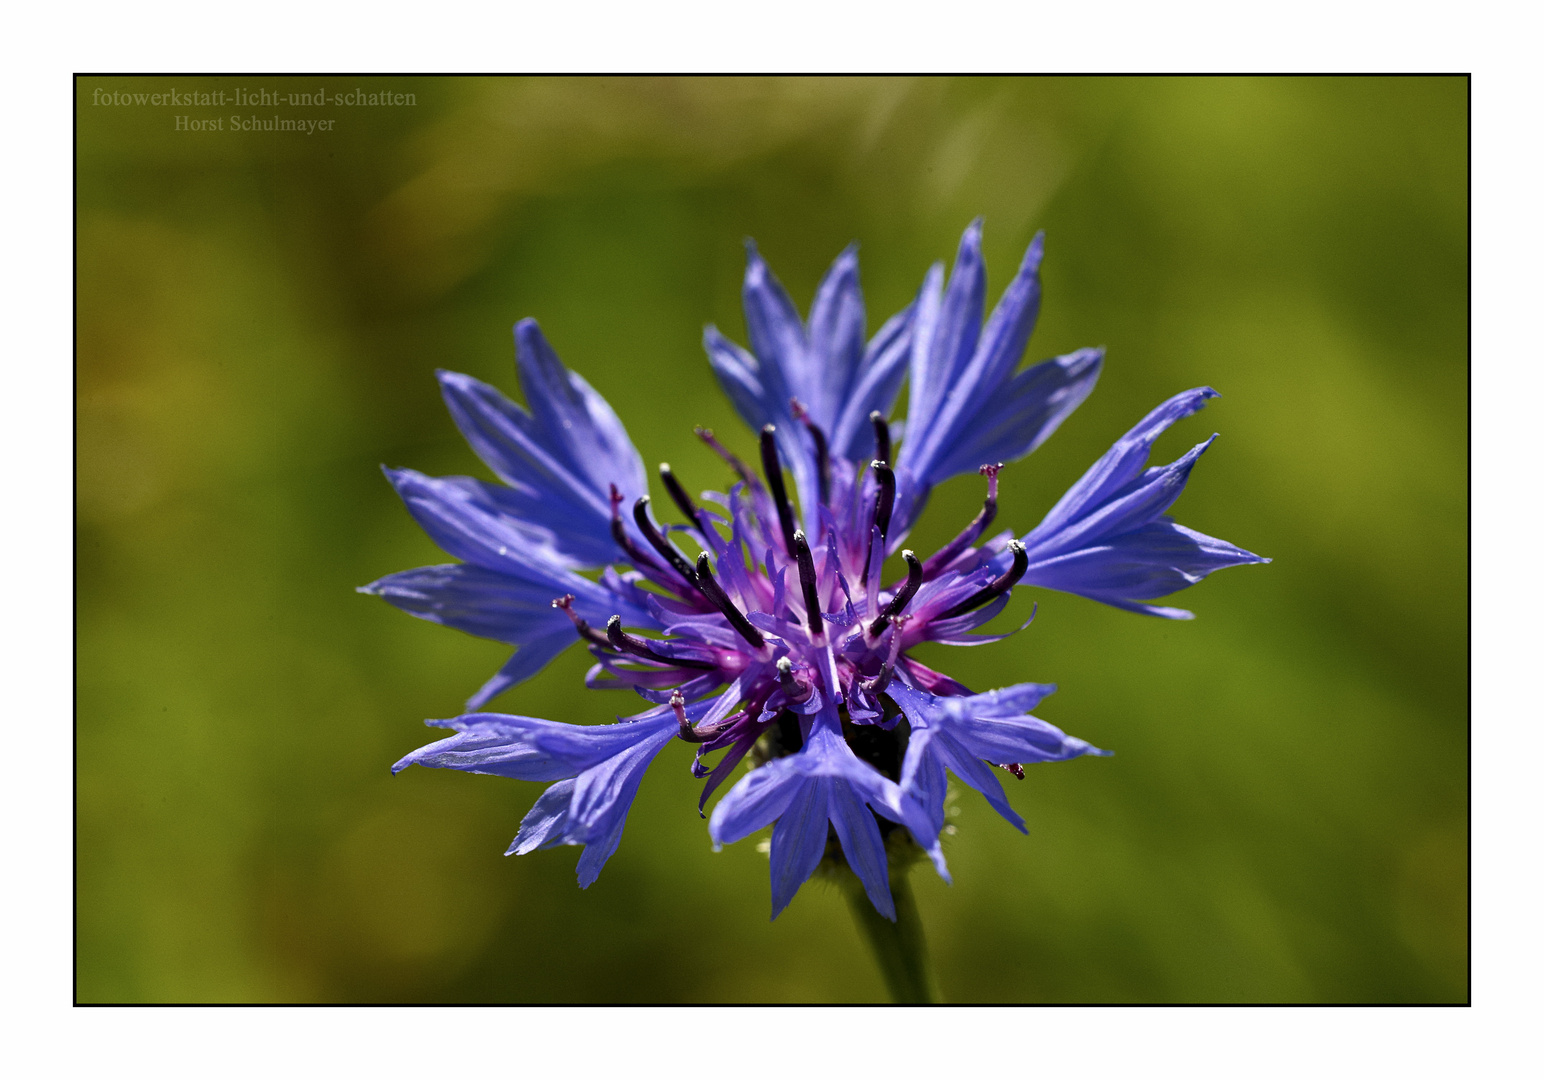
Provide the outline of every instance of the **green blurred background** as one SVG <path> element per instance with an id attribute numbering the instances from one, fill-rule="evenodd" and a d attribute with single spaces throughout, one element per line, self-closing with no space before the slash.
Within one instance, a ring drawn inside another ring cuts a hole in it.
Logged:
<path id="1" fill-rule="evenodd" d="M 742 237 L 756 239 L 802 310 L 831 257 L 858 239 L 871 329 L 909 300 L 931 260 L 950 260 L 965 223 L 983 215 L 992 303 L 1036 229 L 1047 230 L 1046 301 L 1028 361 L 1098 343 L 1110 350 L 1099 389 L 1039 452 L 1005 473 L 1001 522 L 1025 531 L 1119 434 L 1170 393 L 1208 383 L 1224 396 L 1159 442 L 1161 461 L 1221 430 L 1175 512 L 1181 522 L 1274 558 L 1274 565 L 1226 571 L 1175 599 L 1199 617 L 1173 624 L 1046 592 L 1034 627 L 1012 640 L 938 661 L 979 689 L 1027 679 L 1062 685 L 1036 713 L 1117 755 L 1034 768 L 1008 791 L 1032 829 L 1025 839 L 965 790 L 946 847 L 957 884 L 914 875 L 942 989 L 948 1001 L 1462 1001 L 1467 999 L 1467 89 L 1464 79 L 513 80 L 88 78 L 77 81 L 77 988 L 80 1001 L 873 1001 L 885 995 L 838 891 L 813 882 L 770 924 L 766 857 L 749 841 L 712 853 L 681 743 L 668 748 L 643 784 L 621 848 L 589 891 L 574 886 L 575 848 L 501 857 L 539 785 L 425 769 L 387 775 L 397 757 L 434 737 L 421 719 L 454 715 L 508 649 L 415 619 L 353 589 L 391 571 L 446 560 L 407 517 L 378 466 L 487 476 L 442 410 L 433 369 L 463 370 L 516 393 L 510 325 L 535 315 L 562 357 L 613 402 L 648 464 L 668 460 L 694 489 L 724 487 L 725 471 L 690 434 L 693 422 L 715 427 L 744 453 L 752 442 L 713 383 L 698 341 L 708 321 L 741 340 Z M 220 108 L 93 105 L 95 91 L 236 90 L 411 92 L 413 106 Z M 595 724 L 634 707 L 579 684 L 588 658 L 577 648 L 496 704 L 504 710 Z M 977 477 L 941 488 L 914 537 L 920 550 L 944 541 L 980 506 Z M 333 118 L 331 132 L 231 132 L 230 115 Z M 225 131 L 177 131 L 176 116 L 225 120 Z"/>

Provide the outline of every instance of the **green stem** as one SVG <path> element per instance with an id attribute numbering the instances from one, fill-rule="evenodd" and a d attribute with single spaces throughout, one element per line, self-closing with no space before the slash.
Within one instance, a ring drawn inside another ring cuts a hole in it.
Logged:
<path id="1" fill-rule="evenodd" d="M 938 996 L 931 974 L 921 922 L 908 880 L 908 870 L 892 868 L 890 885 L 897 917 L 893 923 L 875 909 L 855 876 L 851 874 L 847 894 L 856 922 L 874 954 L 891 997 L 897 1003 L 936 1003 Z"/>

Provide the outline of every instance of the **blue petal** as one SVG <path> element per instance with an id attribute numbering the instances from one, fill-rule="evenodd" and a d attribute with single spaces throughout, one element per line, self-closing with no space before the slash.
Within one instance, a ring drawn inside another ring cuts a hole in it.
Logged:
<path id="1" fill-rule="evenodd" d="M 583 580 L 569 570 L 575 563 L 558 548 L 553 531 L 510 513 L 502 503 L 501 488 L 467 477 L 432 478 L 410 469 L 384 470 L 415 520 L 444 551 L 460 559 L 525 581 L 565 586 L 553 595 L 561 595 L 570 580 Z"/>
<path id="2" fill-rule="evenodd" d="M 717 803 L 709 821 L 710 838 L 717 844 L 733 843 L 769 825 L 783 814 L 796 794 L 802 781 L 802 774 L 797 771 L 797 754 L 772 761 L 748 774 Z"/>
<path id="3" fill-rule="evenodd" d="M 969 786 L 981 792 L 1004 818 L 1021 831 L 1026 831 L 1022 818 L 1012 809 L 994 772 L 982 763 L 1005 764 L 1067 760 L 1085 754 L 1106 754 L 1038 718 L 1019 714 L 1055 688 L 1042 684 L 1022 684 L 983 694 L 963 697 L 939 697 L 903 684 L 892 684 L 888 692 L 906 714 L 913 728 L 902 770 L 902 790 L 925 809 L 931 821 L 941 829 L 945 766 Z"/>
<path id="4" fill-rule="evenodd" d="M 578 777 L 571 813 L 586 839 L 608 835 L 626 816 L 644 772 L 658 754 L 677 734 L 678 722 L 668 711 L 659 719 L 615 726 L 615 730 L 630 729 L 624 733 L 636 740 Z"/>
<path id="5" fill-rule="evenodd" d="M 888 415 L 900 388 L 910 350 L 912 307 L 889 320 L 865 349 L 863 342 L 865 314 L 858 277 L 856 247 L 849 247 L 834 261 L 817 290 L 807 326 L 753 245 L 749 244 L 743 297 L 752 351 L 740 349 L 710 325 L 703 339 L 712 367 L 739 414 L 755 430 L 771 422 L 778 427 L 778 449 L 803 495 L 815 482 L 813 445 L 790 407 L 794 397 L 806 407 L 808 419 L 824 432 L 831 455 L 855 461 L 873 455 L 874 437 L 869 417 L 874 410 Z M 804 519 L 813 524 L 815 516 L 806 508 Z"/>
<path id="6" fill-rule="evenodd" d="M 858 759 L 841 735 L 840 723 L 833 703 L 817 717 L 805 746 L 793 759 L 802 761 L 802 768 L 810 773 L 835 777 L 857 798 L 883 817 L 906 826 L 919 846 L 927 852 L 941 876 L 948 880 L 949 876 L 935 830 L 930 833 L 930 823 L 921 805 L 903 793 L 898 785 L 882 774 L 873 765 Z"/>
<path id="7" fill-rule="evenodd" d="M 575 784 L 575 779 L 566 779 L 551 785 L 536 802 L 523 819 L 518 832 L 506 854 L 520 855 L 574 841 L 569 836 L 569 809 Z"/>
<path id="8" fill-rule="evenodd" d="M 972 714 L 981 717 L 1002 717 L 1023 715 L 1056 690 L 1056 684 L 1023 683 L 996 689 L 972 696 L 969 700 Z"/>
<path id="9" fill-rule="evenodd" d="M 597 878 L 605 863 L 618 847 L 625 824 L 626 812 L 626 807 L 611 821 L 608 830 L 587 840 L 576 866 L 578 882 L 581 888 L 588 888 Z"/>
<path id="10" fill-rule="evenodd" d="M 573 725 L 532 717 L 492 713 L 472 713 L 432 725 L 453 727 L 461 734 L 420 749 L 397 763 L 394 772 L 413 764 L 480 772 L 531 780 L 552 780 L 573 777 L 657 737 L 663 731 L 673 733 L 677 723 L 668 707 L 641 714 L 648 719 L 605 725 Z M 687 706 L 687 716 L 703 711 L 701 707 Z"/>
<path id="11" fill-rule="evenodd" d="M 519 645 L 566 628 L 569 640 L 577 640 L 567 617 L 550 605 L 555 595 L 552 585 L 532 583 L 470 564 L 450 564 L 424 567 L 389 575 L 357 591 L 380 596 L 391 604 L 418 617 L 479 636 Z"/>
<path id="12" fill-rule="evenodd" d="M 865 310 L 859 284 L 856 245 L 850 245 L 835 260 L 820 283 L 811 306 L 808 323 L 806 359 L 810 367 L 805 388 L 810 419 L 830 437 L 843 406 L 847 401 L 864 355 Z"/>
<path id="13" fill-rule="evenodd" d="M 1154 440 L 1174 422 L 1199 410 L 1216 392 L 1204 386 L 1175 396 L 1155 410 L 1123 437 L 1069 490 L 1040 524 L 1023 538 L 1030 562 L 1020 583 L 1060 589 L 1129 610 L 1170 618 L 1190 618 L 1190 612 L 1141 603 L 1192 585 L 1219 568 L 1270 561 L 1220 540 L 1189 530 L 1162 516 L 1180 495 L 1198 458 L 1215 441 L 1215 435 L 1167 466 L 1145 468 Z M 1012 559 L 1005 550 L 994 557 L 992 564 L 1000 573 Z"/>
<path id="14" fill-rule="evenodd" d="M 415 569 L 387 576 L 357 591 L 381 597 L 393 605 L 423 619 L 519 646 L 517 653 L 467 703 L 468 710 L 476 710 L 507 689 L 534 675 L 578 639 L 568 618 L 550 604 L 556 597 L 573 592 L 577 614 L 593 624 L 602 624 L 613 614 L 620 614 L 629 625 L 655 627 L 657 622 L 635 602 L 636 590 L 614 576 L 597 583 L 557 568 L 518 566 L 521 577 L 471 564 L 449 564 Z M 410 503 L 423 517 L 441 524 L 456 516 L 466 520 L 464 509 L 452 503 L 448 508 L 429 507 L 438 501 L 434 495 L 415 493 Z M 447 542 L 466 553 L 473 547 L 447 531 Z M 417 481 L 403 484 L 412 492 Z"/>
<path id="15" fill-rule="evenodd" d="M 645 769 L 678 731 L 673 710 L 663 707 L 643 714 L 631 722 L 589 727 L 503 714 L 472 714 L 433 724 L 458 728 L 458 734 L 420 749 L 399 761 L 393 771 L 417 764 L 531 780 L 557 780 L 527 815 L 508 853 L 520 854 L 561 843 L 586 845 L 577 867 L 581 888 L 591 884 L 619 843 L 628 813 Z M 705 705 L 687 707 L 688 718 L 704 713 Z"/>
<path id="16" fill-rule="evenodd" d="M 533 781 L 548 781 L 573 778 L 581 769 L 570 761 L 542 749 L 519 734 L 491 726 L 473 727 L 419 749 L 405 756 L 391 767 L 394 774 L 414 764 Z"/>
<path id="17" fill-rule="evenodd" d="M 889 887 L 886 850 L 876 820 L 849 786 L 835 782 L 830 789 L 829 814 L 849 866 L 857 874 L 872 904 L 886 918 L 895 921 L 896 915 Z"/>
<path id="18" fill-rule="evenodd" d="M 800 780 L 790 786 L 790 799 L 773 830 L 771 849 L 771 891 L 773 920 L 788 905 L 799 888 L 813 873 L 824 854 L 828 832 L 829 780 L 817 777 Z"/>
<path id="19" fill-rule="evenodd" d="M 928 839 L 936 839 L 943 829 L 945 822 L 945 801 L 947 793 L 947 781 L 943 757 L 935 751 L 930 750 L 930 744 L 940 733 L 937 728 L 914 725 L 909 736 L 902 769 L 900 785 L 902 791 L 915 800 L 921 808 L 929 824 Z"/>
<path id="20" fill-rule="evenodd" d="M 452 417 L 474 451 L 506 485 L 501 503 L 510 514 L 552 531 L 553 546 L 580 566 L 595 567 L 613 560 L 617 551 L 610 530 L 609 484 L 613 482 L 631 499 L 644 492 L 640 476 L 630 463 L 614 463 L 604 486 L 598 487 L 591 476 L 573 471 L 548 433 L 541 431 L 533 418 L 496 389 L 466 375 L 441 370 L 439 374 L 443 396 Z"/>
<path id="21" fill-rule="evenodd" d="M 852 461 L 871 461 L 876 451 L 875 435 L 870 416 L 875 411 L 889 417 L 905 376 L 911 349 L 912 322 L 915 309 L 914 303 L 887 321 L 869 343 L 851 391 L 839 404 L 841 412 L 827 435 L 831 456 Z"/>
<path id="22" fill-rule="evenodd" d="M 656 626 L 654 619 L 638 604 L 570 570 L 570 561 L 551 546 L 549 532 L 509 515 L 499 503 L 499 487 L 464 477 L 432 478 L 410 469 L 384 470 L 416 521 L 442 549 L 453 556 L 526 585 L 551 590 L 548 600 L 572 592 L 585 618 L 605 620 L 611 613 L 621 614 L 629 625 Z"/>
<path id="23" fill-rule="evenodd" d="M 813 387 L 806 351 L 805 331 L 796 309 L 783 288 L 759 254 L 753 241 L 747 240 L 747 264 L 742 292 L 743 305 L 751 348 L 769 377 L 769 390 L 783 390 L 784 400 L 794 396 L 810 398 Z"/>
<path id="24" fill-rule="evenodd" d="M 742 295 L 752 351 L 748 352 L 732 344 L 710 325 L 704 332 L 704 345 L 716 374 L 738 412 L 755 431 L 769 423 L 776 426 L 776 441 L 783 465 L 793 473 L 803 520 L 813 522 L 816 481 L 813 445 L 803 427 L 793 416 L 791 402 L 796 397 L 808 406 L 814 388 L 803 326 L 791 301 L 759 255 L 753 242 L 747 242 L 747 270 Z"/>
<path id="25" fill-rule="evenodd" d="M 466 701 L 467 710 L 477 710 L 512 687 L 539 673 L 548 664 L 577 640 L 571 626 L 561 626 L 550 634 L 536 638 L 520 646 L 500 670 Z"/>
<path id="26" fill-rule="evenodd" d="M 554 458 L 582 482 L 575 490 L 585 495 L 597 512 L 603 513 L 609 531 L 609 485 L 614 483 L 629 500 L 648 492 L 642 461 L 617 416 L 604 399 L 580 376 L 565 369 L 533 320 L 524 319 L 515 326 L 520 382 L 537 430 Z"/>
<path id="27" fill-rule="evenodd" d="M 959 379 L 975 350 L 984 309 L 985 278 L 980 249 L 981 223 L 978 218 L 963 233 L 946 291 L 939 296 L 941 268 L 931 268 L 924 284 L 913 341 L 907 444 L 900 459 L 907 462 L 929 442 L 928 433 L 943 407 L 948 394 L 959 386 Z"/>
<path id="28" fill-rule="evenodd" d="M 1023 579 L 1026 583 L 1073 593 L 1129 610 L 1171 618 L 1191 618 L 1189 611 L 1145 604 L 1138 602 L 1165 596 L 1197 583 L 1214 571 L 1233 566 L 1271 561 L 1218 539 L 1193 531 L 1166 518 L 1103 543 L 1030 565 Z"/>
<path id="29" fill-rule="evenodd" d="M 978 469 L 981 465 L 1016 460 L 1037 449 L 1092 392 L 1102 367 L 1103 349 L 1084 349 L 1040 363 L 1013 376 L 972 419 L 972 423 L 952 441 L 944 444 L 945 456 L 930 468 L 929 475 L 933 483 Z"/>
<path id="30" fill-rule="evenodd" d="M 1043 521 L 1025 538 L 1055 535 L 1094 508 L 1117 496 L 1142 473 L 1155 440 L 1175 422 L 1198 412 L 1211 399 L 1220 396 L 1211 387 L 1201 387 L 1177 394 L 1156 408 L 1114 444 L 1057 503 Z"/>
<path id="31" fill-rule="evenodd" d="M 1044 243 L 1039 234 L 1031 244 L 1019 272 L 1002 297 L 982 334 L 980 324 L 984 303 L 985 277 L 980 252 L 980 220 L 967 229 L 940 313 L 939 327 L 932 343 L 933 357 L 925 367 L 929 382 L 921 410 L 914 405 L 909 416 L 906 461 L 921 479 L 934 484 L 945 477 L 936 466 L 954 442 L 971 429 L 977 413 L 999 394 L 1000 386 L 1013 373 L 1023 352 L 1038 310 L 1040 292 L 1038 270 Z"/>
<path id="32" fill-rule="evenodd" d="M 1140 528 L 1163 514 L 1182 493 L 1195 464 L 1216 439 L 1216 434 L 1170 465 L 1147 469 L 1136 479 L 1099 504 L 1085 505 L 1083 515 L 1070 520 L 1053 533 L 1038 528 L 1029 535 L 1035 539 L 1033 544 L 1026 543 L 1031 562 L 1039 562 L 1057 555 L 1080 550 L 1103 539 L 1120 536 Z"/>
<path id="33" fill-rule="evenodd" d="M 609 727 L 618 742 L 626 744 L 597 765 L 581 773 L 577 779 L 570 809 L 570 835 L 586 846 L 576 866 L 580 888 L 587 888 L 595 880 L 606 861 L 619 845 L 627 817 L 643 774 L 663 747 L 676 736 L 677 722 L 672 711 L 659 709 L 659 715 Z M 690 706 L 686 710 L 689 718 L 699 717 L 704 709 Z"/>
<path id="34" fill-rule="evenodd" d="M 1106 755 L 1083 740 L 1067 735 L 1053 725 L 1031 716 L 986 718 L 970 714 L 969 705 L 962 703 L 946 727 L 947 734 L 965 748 L 970 755 L 997 764 L 1063 761 L 1091 753 L 1101 757 Z"/>
<path id="35" fill-rule="evenodd" d="M 1012 808 L 993 769 L 951 737 L 949 729 L 939 729 L 932 744 L 932 750 L 946 767 L 970 787 L 980 792 L 1001 816 L 1022 833 L 1028 832 L 1025 822 Z"/>
<path id="36" fill-rule="evenodd" d="M 587 769 L 623 754 L 640 744 L 651 743 L 663 733 L 672 734 L 677 730 L 677 722 L 670 707 L 659 707 L 619 723 L 600 725 L 578 725 L 519 717 L 492 718 L 519 722 L 532 740 L 545 750 L 573 761 Z M 685 711 L 690 720 L 702 715 L 708 707 L 704 702 L 687 705 Z"/>
<path id="37" fill-rule="evenodd" d="M 765 375 L 757 358 L 725 337 L 714 326 L 710 325 L 704 329 L 703 345 L 715 374 L 731 403 L 748 426 L 757 431 L 768 423 L 780 424 L 792 421 L 780 376 L 773 374 Z"/>
<path id="38" fill-rule="evenodd" d="M 813 445 L 802 423 L 794 418 L 790 404 L 796 394 L 786 380 L 786 373 L 777 362 L 747 352 L 723 337 L 715 327 L 709 325 L 704 332 L 704 345 L 715 373 L 737 411 L 752 429 L 758 431 L 768 423 L 775 425 L 777 448 L 783 465 L 793 473 L 802 518 L 810 523 L 816 519 L 814 511 L 817 483 Z"/>
<path id="39" fill-rule="evenodd" d="M 829 820 L 836 824 L 845 854 L 863 879 L 876 908 L 894 918 L 886 880 L 874 869 L 884 857 L 881 843 L 877 855 L 871 842 L 878 843 L 878 826 L 871 833 L 856 825 L 850 814 L 852 805 L 867 805 L 883 817 L 906 825 L 947 879 L 947 870 L 922 806 L 901 793 L 900 787 L 854 755 L 842 737 L 835 704 L 829 703 L 815 718 L 809 736 L 801 750 L 752 771 L 719 802 L 710 818 L 709 833 L 719 845 L 740 839 L 776 820 L 773 838 L 774 918 L 819 862 Z M 781 849 L 777 838 L 780 830 L 786 833 Z M 848 815 L 844 823 L 833 820 L 836 814 Z M 822 814 L 818 824 L 811 815 Z"/>
<path id="40" fill-rule="evenodd" d="M 1038 272 L 1043 253 L 1043 234 L 1037 234 L 983 329 L 980 324 L 985 288 L 978 220 L 966 230 L 946 293 L 937 300 L 937 274 L 932 272 L 919 303 L 913 336 L 911 403 L 897 469 L 899 481 L 893 528 L 904 529 L 916 519 L 933 485 L 986 464 L 1020 458 L 1037 448 L 1090 393 L 1101 369 L 1102 350 L 1084 349 L 1014 374 L 1037 318 L 1041 292 Z"/>

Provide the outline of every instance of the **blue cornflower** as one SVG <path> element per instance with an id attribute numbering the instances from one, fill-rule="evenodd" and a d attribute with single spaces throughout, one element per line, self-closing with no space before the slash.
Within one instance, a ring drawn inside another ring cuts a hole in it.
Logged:
<path id="1" fill-rule="evenodd" d="M 1146 466 L 1156 436 L 1217 394 L 1207 387 L 1175 395 L 1124 435 L 1028 534 L 987 534 L 996 514 L 1000 464 L 1035 450 L 1094 388 L 1103 351 L 1087 348 L 1017 371 L 1039 308 L 1040 235 L 984 325 L 985 283 L 978 222 L 964 233 L 952 274 L 934 265 L 914 301 L 868 340 L 854 249 L 836 258 L 804 321 L 752 245 L 743 292 L 751 349 L 740 348 L 710 326 L 703 337 L 710 363 L 738 412 L 760 435 L 760 476 L 699 427 L 737 479 L 729 492 L 694 500 L 665 464 L 658 477 L 685 525 L 657 524 L 641 459 L 611 407 L 579 376 L 565 369 L 531 319 L 514 328 L 524 408 L 469 376 L 440 372 L 443 397 L 467 441 L 502 483 L 386 470 L 417 522 L 459 563 L 396 573 L 364 588 L 415 615 L 517 646 L 512 658 L 455 719 L 429 722 L 456 732 L 398 761 L 552 783 L 524 819 L 509 854 L 562 844 L 583 845 L 578 880 L 588 887 L 617 846 L 642 773 L 671 740 L 696 744 L 693 773 L 705 781 L 699 809 L 747 757 L 755 767 L 717 802 L 708 825 L 715 844 L 734 842 L 770 824 L 773 917 L 825 859 L 846 861 L 881 914 L 895 918 L 888 874 L 890 849 L 913 841 L 947 878 L 940 846 L 948 771 L 1023 830 L 990 765 L 1022 778 L 1023 764 L 1105 753 L 1028 714 L 1054 686 L 1030 683 L 978 694 L 909 655 L 922 642 L 973 646 L 1010 636 L 974 633 L 1006 607 L 1012 588 L 1032 584 L 1167 618 L 1189 618 L 1189 612 L 1145 603 L 1193 584 L 1220 567 L 1268 561 L 1164 517 L 1210 439 L 1168 466 Z M 579 638 L 595 658 L 586 685 L 631 690 L 654 706 L 611 725 L 581 726 L 475 710 L 542 667 Z M 987 478 L 984 507 L 955 539 L 924 560 L 901 545 L 936 483 L 973 470 Z M 908 376 L 911 406 L 903 427 L 887 418 Z M 883 562 L 900 548 L 906 576 L 884 582 Z"/>

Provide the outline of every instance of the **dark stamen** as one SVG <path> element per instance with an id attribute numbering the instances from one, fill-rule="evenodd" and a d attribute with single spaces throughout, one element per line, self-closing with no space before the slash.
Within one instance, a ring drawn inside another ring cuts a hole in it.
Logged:
<path id="1" fill-rule="evenodd" d="M 998 474 L 1003 467 L 1002 462 L 995 465 L 982 465 L 978 471 L 988 478 L 988 493 L 982 509 L 967 527 L 954 539 L 923 563 L 924 579 L 934 576 L 983 535 L 997 514 Z"/>
<path id="2" fill-rule="evenodd" d="M 900 650 L 904 627 L 911 617 L 903 614 L 899 614 L 893 617 L 894 625 L 886 659 L 879 675 L 873 679 L 860 680 L 861 687 L 872 694 L 881 693 L 887 688 L 894 675 L 895 666 Z"/>
<path id="3" fill-rule="evenodd" d="M 761 429 L 760 448 L 763 467 L 767 482 L 775 502 L 787 552 L 792 556 L 794 549 L 794 528 L 792 511 L 788 500 L 775 440 L 775 425 L 767 424 Z"/>
<path id="4" fill-rule="evenodd" d="M 626 532 L 619 513 L 619 507 L 624 498 L 613 483 L 610 487 L 610 496 L 612 516 L 611 525 L 611 532 L 615 541 L 625 554 L 628 560 L 638 569 L 651 571 L 662 576 L 666 570 L 657 561 L 643 551 Z"/>
<path id="5" fill-rule="evenodd" d="M 706 539 L 706 530 L 708 526 L 702 517 L 699 509 L 671 470 L 668 463 L 661 463 L 659 470 L 661 480 L 676 505 L 693 525 Z"/>
<path id="6" fill-rule="evenodd" d="M 720 443 L 711 429 L 699 426 L 694 428 L 694 433 L 700 438 L 724 460 L 744 483 L 750 488 L 760 488 L 760 483 L 745 463 Z"/>
<path id="7" fill-rule="evenodd" d="M 891 460 L 891 446 L 889 432 L 889 424 L 877 410 L 870 413 L 869 419 L 874 428 L 876 440 L 876 458 L 888 464 Z"/>
<path id="8" fill-rule="evenodd" d="M 792 699 L 798 694 L 800 689 L 793 675 L 791 660 L 786 656 L 777 661 L 777 666 L 779 681 L 786 694 Z"/>
<path id="9" fill-rule="evenodd" d="M 695 574 L 689 562 L 658 530 L 651 521 L 648 514 L 649 496 L 645 495 L 640 497 L 634 504 L 634 519 L 640 531 L 653 548 L 689 583 L 696 587 Z"/>
<path id="10" fill-rule="evenodd" d="M 620 615 L 613 615 L 607 622 L 607 637 L 610 645 L 618 651 L 627 653 L 639 658 L 672 666 L 702 670 L 715 670 L 717 665 L 710 662 L 666 657 L 653 650 L 644 640 L 628 634 L 622 630 Z"/>
<path id="11" fill-rule="evenodd" d="M 812 636 L 819 638 L 823 633 L 823 623 L 818 592 L 818 583 L 812 557 L 805 535 L 801 530 L 796 530 L 793 535 L 795 556 L 798 566 L 807 614 L 807 624 Z"/>
<path id="12" fill-rule="evenodd" d="M 698 733 L 686 716 L 684 708 L 685 700 L 681 693 L 677 690 L 672 694 L 669 703 L 675 714 L 679 725 L 678 737 L 685 741 L 693 743 L 703 743 L 709 736 Z"/>
<path id="13" fill-rule="evenodd" d="M 1011 774 L 1020 780 L 1024 779 L 1024 772 L 1022 764 L 1016 763 L 1010 763 L 1008 764 L 997 764 L 997 767 Z"/>
<path id="14" fill-rule="evenodd" d="M 902 557 L 906 561 L 908 569 L 907 580 L 894 597 L 885 610 L 869 627 L 869 635 L 877 638 L 895 617 L 901 613 L 920 587 L 923 580 L 923 567 L 910 549 L 902 551 Z"/>
<path id="15" fill-rule="evenodd" d="M 886 538 L 893 508 L 896 489 L 895 474 L 884 460 L 875 459 L 871 464 L 879 489 L 875 505 L 874 525 L 878 527 L 882 543 Z M 873 551 L 873 534 L 870 530 L 868 552 L 865 559 L 865 568 L 869 564 Z"/>
<path id="16" fill-rule="evenodd" d="M 573 594 L 566 594 L 552 601 L 552 607 L 562 610 L 572 621 L 578 634 L 581 639 L 606 648 L 610 647 L 609 639 L 591 626 L 572 609 L 575 598 Z"/>
<path id="17" fill-rule="evenodd" d="M 1013 551 L 1013 564 L 1006 572 L 983 588 L 979 592 L 937 616 L 935 621 L 953 618 L 978 608 L 1002 595 L 1022 578 L 1028 567 L 1028 557 L 1024 546 L 1019 540 L 1011 540 L 1008 547 Z"/>
<path id="18" fill-rule="evenodd" d="M 817 473 L 819 501 L 823 504 L 829 503 L 829 493 L 830 477 L 828 444 L 824 433 L 819 426 L 809 419 L 805 406 L 795 398 L 791 400 L 791 406 L 795 417 L 802 421 L 815 443 L 817 462 Z"/>
<path id="19" fill-rule="evenodd" d="M 750 644 L 758 650 L 765 647 L 765 639 L 759 630 L 750 623 L 729 597 L 713 574 L 708 554 L 704 552 L 699 556 L 696 568 L 696 581 L 699 589 L 707 598 L 717 605 L 731 626 Z"/>
<path id="20" fill-rule="evenodd" d="M 879 486 L 879 492 L 875 508 L 875 524 L 879 529 L 882 537 L 887 537 L 896 491 L 896 484 L 894 472 L 885 461 L 876 460 L 872 464 Z"/>
<path id="21" fill-rule="evenodd" d="M 814 694 L 814 686 L 808 679 L 802 680 L 793 671 L 792 661 L 786 656 L 778 660 L 779 683 L 790 701 L 797 703 L 807 702 Z"/>

